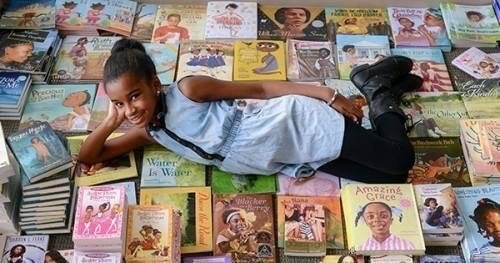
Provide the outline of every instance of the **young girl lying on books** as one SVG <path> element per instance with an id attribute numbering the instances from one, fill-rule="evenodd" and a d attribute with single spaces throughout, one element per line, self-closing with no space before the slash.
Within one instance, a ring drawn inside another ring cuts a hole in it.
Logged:
<path id="1" fill-rule="evenodd" d="M 259 81 L 239 82 L 223 81 L 204 76 L 191 76 L 180 79 L 163 92 L 153 63 L 141 43 L 131 39 L 122 39 L 115 44 L 105 65 L 102 85 L 111 101 L 108 115 L 98 128 L 91 133 L 83 144 L 79 154 L 80 161 L 89 164 L 105 161 L 147 144 L 157 143 L 185 158 L 207 165 L 214 165 L 225 171 L 242 174 L 273 174 L 279 172 L 298 178 L 311 176 L 317 170 L 358 181 L 384 183 L 400 183 L 405 181 L 414 161 L 414 152 L 405 129 L 406 116 L 399 107 L 400 99 L 403 92 L 414 90 L 421 86 L 422 80 L 417 76 L 409 74 L 412 68 L 412 61 L 406 57 L 396 56 L 386 58 L 372 65 L 362 65 L 354 68 L 351 74 L 351 80 L 369 101 L 370 117 L 374 130 L 366 130 L 358 124 L 362 117 L 362 111 L 333 89 L 279 81 Z M 122 136 L 107 140 L 108 136 L 126 119 L 135 127 Z M 249 104 L 242 109 L 236 106 L 238 99 L 262 99 L 254 104 Z"/>

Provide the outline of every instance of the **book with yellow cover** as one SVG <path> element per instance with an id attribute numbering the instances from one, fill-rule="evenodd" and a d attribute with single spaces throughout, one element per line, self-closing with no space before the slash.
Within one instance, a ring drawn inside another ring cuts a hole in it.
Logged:
<path id="1" fill-rule="evenodd" d="M 140 205 L 163 205 L 168 204 L 182 213 L 180 226 L 181 230 L 181 252 L 186 253 L 207 252 L 212 251 L 212 222 L 211 187 L 173 187 L 171 188 L 145 188 L 140 190 Z"/>
<path id="2" fill-rule="evenodd" d="M 285 47 L 283 41 L 273 41 L 267 40 L 265 41 L 236 41 L 234 45 L 234 54 L 235 58 L 234 63 L 234 80 L 286 80 Z"/>
<path id="3" fill-rule="evenodd" d="M 357 254 L 368 255 L 377 255 L 400 254 L 423 255 L 425 251 L 425 247 L 414 193 L 412 185 L 408 184 L 349 184 L 341 188 L 341 195 L 346 228 L 348 247 L 351 251 Z"/>

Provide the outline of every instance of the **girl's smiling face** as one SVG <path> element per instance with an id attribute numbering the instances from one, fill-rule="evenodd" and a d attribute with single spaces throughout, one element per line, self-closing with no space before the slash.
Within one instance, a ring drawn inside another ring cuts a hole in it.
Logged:
<path id="1" fill-rule="evenodd" d="M 368 226 L 374 234 L 390 234 L 390 227 L 392 223 L 392 217 L 391 212 L 384 206 L 380 204 L 375 203 L 373 204 L 369 204 L 365 209 L 363 214 L 364 220 Z"/>
<path id="2" fill-rule="evenodd" d="M 484 217 L 483 226 L 481 226 L 486 232 L 487 235 L 491 237 L 496 241 L 500 241 L 500 212 L 498 211 L 494 211 L 491 209 L 485 213 Z"/>

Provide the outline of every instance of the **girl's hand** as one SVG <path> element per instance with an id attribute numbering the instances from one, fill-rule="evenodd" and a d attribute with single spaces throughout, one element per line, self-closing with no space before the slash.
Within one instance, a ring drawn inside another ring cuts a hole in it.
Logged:
<path id="1" fill-rule="evenodd" d="M 117 110 L 115 104 L 110 101 L 109 100 L 108 109 L 108 113 L 104 121 L 104 123 L 108 124 L 114 130 L 118 128 L 124 120 L 125 118 L 124 111 L 119 111 Z"/>
<path id="2" fill-rule="evenodd" d="M 350 101 L 342 95 L 337 93 L 337 97 L 332 105 L 333 108 L 345 116 L 357 123 L 360 123 L 363 116 L 363 114 L 362 110 L 357 107 Z"/>

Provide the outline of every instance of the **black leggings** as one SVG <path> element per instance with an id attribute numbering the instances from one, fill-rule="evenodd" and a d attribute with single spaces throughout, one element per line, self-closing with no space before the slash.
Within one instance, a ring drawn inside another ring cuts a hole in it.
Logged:
<path id="1" fill-rule="evenodd" d="M 343 142 L 340 157 L 320 167 L 319 170 L 337 176 L 362 182 L 373 183 L 405 183 L 408 176 L 408 172 L 414 164 L 415 156 L 413 148 L 406 134 L 405 126 L 400 116 L 394 113 L 389 112 L 378 117 L 375 122 L 377 128 L 376 132 L 367 130 L 356 124 L 349 119 L 345 117 L 345 128 Z"/>

